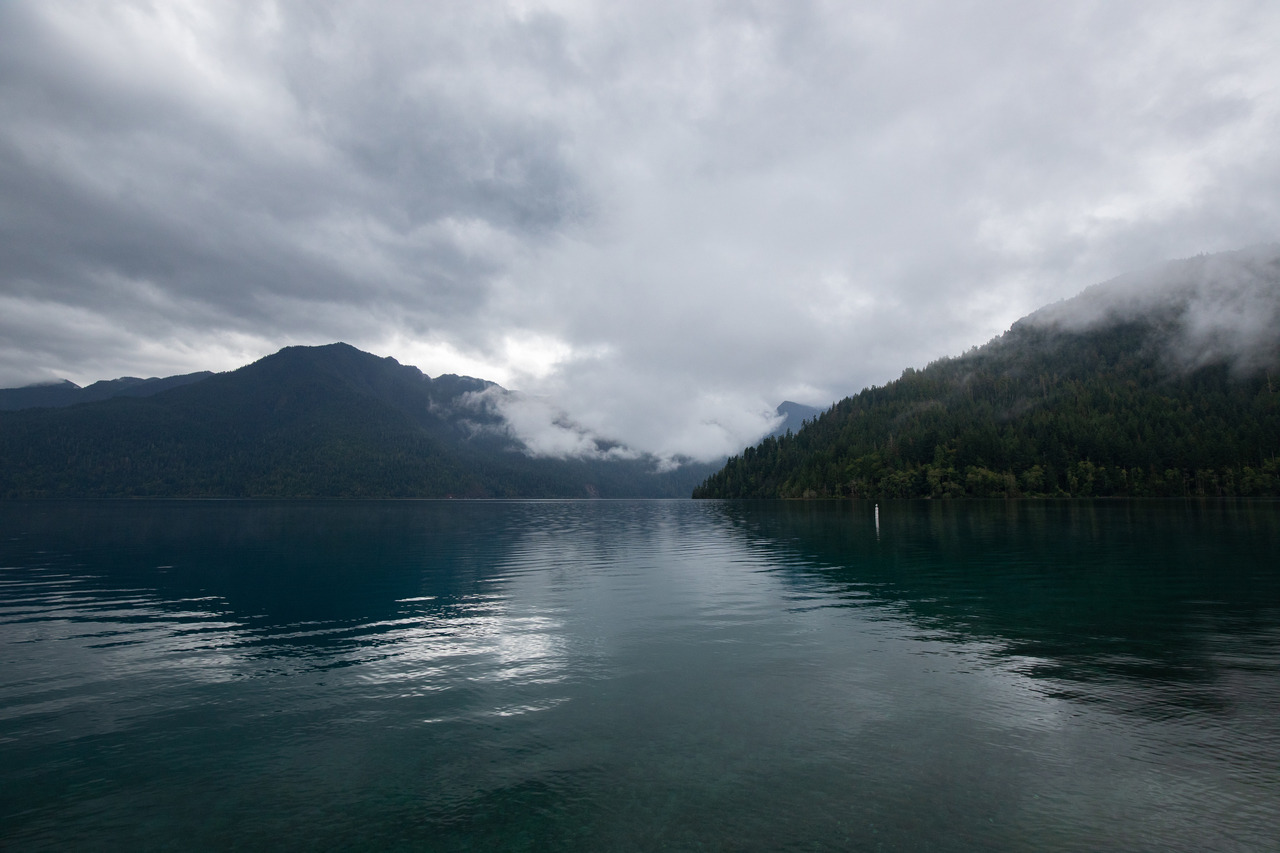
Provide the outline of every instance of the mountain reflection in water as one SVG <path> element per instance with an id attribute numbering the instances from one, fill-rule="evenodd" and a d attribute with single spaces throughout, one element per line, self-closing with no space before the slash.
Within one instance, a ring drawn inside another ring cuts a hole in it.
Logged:
<path id="1" fill-rule="evenodd" d="M 285 502 L 25 503 L 0 506 L 0 840 L 22 849 L 207 847 L 425 849 L 1097 849 L 1265 849 L 1279 835 L 1280 677 L 1280 505 L 1273 502 L 881 503 L 866 503 L 570 502 Z"/>

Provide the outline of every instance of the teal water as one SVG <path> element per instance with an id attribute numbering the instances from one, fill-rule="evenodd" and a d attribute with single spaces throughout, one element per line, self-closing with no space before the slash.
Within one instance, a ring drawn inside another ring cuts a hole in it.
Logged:
<path id="1" fill-rule="evenodd" d="M 0 504 L 0 846 L 17 850 L 1234 850 L 1276 850 L 1280 827 L 1280 504 L 1263 502 L 884 503 L 813 503 L 621 502 L 229 502 Z"/>

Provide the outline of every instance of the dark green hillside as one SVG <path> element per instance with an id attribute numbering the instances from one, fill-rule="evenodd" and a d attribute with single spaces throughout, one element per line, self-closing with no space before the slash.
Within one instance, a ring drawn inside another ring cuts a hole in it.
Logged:
<path id="1" fill-rule="evenodd" d="M 653 473 L 651 460 L 595 461 L 530 458 L 501 428 L 501 418 L 465 404 L 463 394 L 491 387 L 491 383 L 460 376 L 427 377 L 416 369 L 339 344 L 321 347 L 292 347 L 240 369 L 144 398 L 120 398 L 66 408 L 0 412 L 0 497 L 499 497 L 684 496 L 693 485 L 689 472 Z"/>
<path id="2" fill-rule="evenodd" d="M 1032 315 L 996 340 L 961 357 L 938 361 L 919 371 L 908 369 L 900 379 L 842 400 L 795 435 L 767 439 L 733 459 L 694 491 L 694 497 L 935 497 L 1280 495 L 1280 328 L 1250 339 L 1248 352 L 1234 352 L 1221 334 L 1212 340 L 1222 345 L 1197 349 L 1198 368 L 1179 360 L 1187 329 L 1201 329 L 1189 316 L 1198 303 L 1180 291 L 1158 307 L 1105 313 L 1106 321 L 1082 328 Z M 1252 293 L 1266 309 L 1280 297 L 1280 285 L 1265 280 Z M 1064 317 L 1080 307 L 1066 302 L 1049 314 Z"/>

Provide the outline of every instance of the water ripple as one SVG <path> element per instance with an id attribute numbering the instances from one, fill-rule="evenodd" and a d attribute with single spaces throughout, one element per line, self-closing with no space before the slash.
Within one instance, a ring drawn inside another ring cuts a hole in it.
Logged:
<path id="1" fill-rule="evenodd" d="M 207 847 L 470 849 L 1046 849 L 1265 849 L 1280 833 L 1275 796 L 1280 787 L 1280 582 L 1273 565 L 1280 511 L 1093 506 L 994 507 L 885 506 L 875 524 L 860 504 L 763 506 L 681 502 L 494 502 L 475 504 L 21 505 L 0 516 L 0 824 L 6 846 L 29 849 Z"/>

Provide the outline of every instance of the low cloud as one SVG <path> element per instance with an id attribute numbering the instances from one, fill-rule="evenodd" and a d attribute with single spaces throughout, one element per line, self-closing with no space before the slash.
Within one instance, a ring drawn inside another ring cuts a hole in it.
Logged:
<path id="1" fill-rule="evenodd" d="M 1027 319 L 1034 324 L 1079 331 L 1120 322 L 1148 320 L 1168 327 L 1168 338 L 1164 345 L 1166 358 L 1179 370 L 1191 370 L 1213 363 L 1226 363 L 1241 374 L 1280 364 L 1280 244 L 1269 244 L 1231 252 L 1171 262 L 1093 286 L 1076 297 L 1044 308 Z"/>
<path id="2" fill-rule="evenodd" d="M 514 392 L 496 386 L 466 395 L 461 404 L 503 418 L 502 426 L 494 428 L 523 445 L 531 456 L 562 459 L 575 458 L 604 460 L 611 459 L 635 459 L 643 455 L 615 441 L 605 438 L 574 422 L 550 400 Z"/>
<path id="3" fill-rule="evenodd" d="M 656 425 L 651 422 L 612 429 L 597 429 L 576 420 L 552 398 L 537 396 L 493 387 L 467 395 L 462 404 L 503 419 L 501 427 L 488 427 L 520 443 L 531 456 L 610 460 L 650 458 L 658 471 L 670 470 L 688 462 L 715 461 L 759 440 L 783 420 L 776 412 L 744 412 L 739 402 L 709 399 L 693 410 L 704 412 L 705 418 L 697 417 Z M 625 439 L 636 436 L 647 437 L 651 440 L 638 447 Z M 656 407 L 653 412 L 660 417 L 672 410 Z M 645 436 L 645 429 L 651 429 L 662 435 Z"/>

